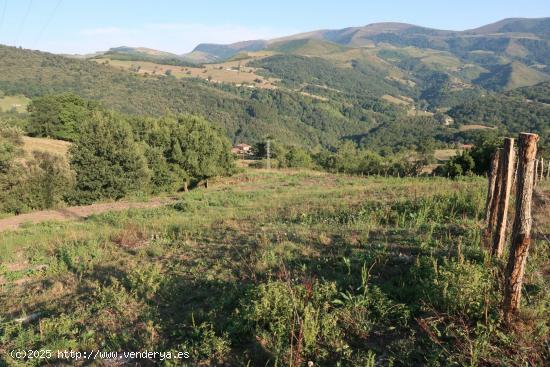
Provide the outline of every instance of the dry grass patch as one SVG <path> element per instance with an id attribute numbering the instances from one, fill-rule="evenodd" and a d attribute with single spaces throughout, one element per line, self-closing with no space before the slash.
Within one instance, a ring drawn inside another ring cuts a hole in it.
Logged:
<path id="1" fill-rule="evenodd" d="M 5 111 L 3 112 L 9 111 L 14 109 L 18 112 L 23 113 L 21 112 L 26 112 L 30 99 L 26 97 L 21 95 L 15 96 L 5 96 L 0 99 L 0 112 Z"/>
<path id="2" fill-rule="evenodd" d="M 449 160 L 456 155 L 460 153 L 461 153 L 462 149 L 436 149 L 434 153 L 434 157 L 439 161 L 447 161 Z"/>
<path id="3" fill-rule="evenodd" d="M 39 138 L 23 136 L 23 150 L 25 151 L 25 155 L 28 157 L 32 156 L 32 152 L 35 151 L 45 152 L 60 155 L 66 157 L 71 143 L 65 141 L 47 138 Z"/>
<path id="4" fill-rule="evenodd" d="M 461 125 L 459 129 L 461 131 L 467 131 L 485 129 L 496 129 L 493 127 L 483 125 L 475 124 L 469 124 L 467 125 Z"/>
<path id="5" fill-rule="evenodd" d="M 258 69 L 247 66 L 248 62 L 252 60 L 252 58 L 230 61 L 214 64 L 207 64 L 201 67 L 165 65 L 151 62 L 139 61 L 112 60 L 100 58 L 92 60 L 101 63 L 108 61 L 109 65 L 116 68 L 133 71 L 141 75 L 163 75 L 169 73 L 177 78 L 198 78 L 208 80 L 215 83 L 230 83 L 239 85 L 243 84 L 256 87 L 269 89 L 276 88 L 275 84 L 278 79 L 272 78 L 266 78 L 256 73 Z"/>

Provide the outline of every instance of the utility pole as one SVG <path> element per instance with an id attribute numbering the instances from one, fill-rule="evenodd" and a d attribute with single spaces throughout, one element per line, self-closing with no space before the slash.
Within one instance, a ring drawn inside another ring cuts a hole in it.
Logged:
<path id="1" fill-rule="evenodd" d="M 270 154 L 270 141 L 271 140 L 267 139 L 266 147 L 267 159 L 267 169 L 271 169 Z"/>

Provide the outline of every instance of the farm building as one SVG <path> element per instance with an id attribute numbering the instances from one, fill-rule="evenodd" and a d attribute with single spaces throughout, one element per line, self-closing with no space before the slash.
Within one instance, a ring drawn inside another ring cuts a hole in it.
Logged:
<path id="1" fill-rule="evenodd" d="M 252 150 L 252 146 L 242 143 L 234 146 L 233 147 L 231 150 L 232 153 L 238 155 L 251 155 L 253 154 Z"/>

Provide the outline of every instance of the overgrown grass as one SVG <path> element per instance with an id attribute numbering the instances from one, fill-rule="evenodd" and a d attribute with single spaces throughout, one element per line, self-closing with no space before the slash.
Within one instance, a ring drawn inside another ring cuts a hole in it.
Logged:
<path id="1" fill-rule="evenodd" d="M 176 204 L 162 208 L 100 214 L 82 222 L 32 224 L 15 232 L 0 233 L 1 284 L 0 297 L 0 364 L 24 365 L 3 353 L 15 348 L 187 351 L 191 356 L 187 365 L 301 366 L 312 360 L 317 366 L 502 365 L 543 365 L 549 361 L 549 244 L 536 234 L 529 262 L 521 322 L 517 330 L 505 330 L 500 314 L 502 263 L 491 260 L 481 248 L 480 236 L 485 183 L 484 179 L 470 178 L 452 181 L 440 178 L 361 178 L 307 171 L 250 171 L 215 182 L 210 190 L 198 189 L 184 195 Z M 22 324 L 15 319 L 39 312 L 34 320 Z M 541 220 L 539 226 L 548 234 L 548 223 Z"/>

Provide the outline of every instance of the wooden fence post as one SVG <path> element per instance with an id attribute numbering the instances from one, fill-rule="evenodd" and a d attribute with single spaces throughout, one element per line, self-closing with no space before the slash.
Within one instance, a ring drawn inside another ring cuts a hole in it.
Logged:
<path id="1" fill-rule="evenodd" d="M 541 156 L 540 163 L 541 161 L 540 170 L 540 176 L 539 181 L 542 181 L 544 177 L 544 160 Z"/>
<path id="2" fill-rule="evenodd" d="M 497 157 L 497 168 L 496 172 L 494 188 L 492 197 L 491 202 L 488 209 L 488 218 L 484 235 L 484 245 L 487 249 L 491 250 L 491 242 L 496 224 L 498 203 L 500 200 L 500 195 L 501 191 L 500 186 L 502 180 L 500 178 L 502 175 L 501 155 L 503 154 L 502 149 L 498 149 L 495 154 Z"/>
<path id="3" fill-rule="evenodd" d="M 505 274 L 504 294 L 503 309 L 506 322 L 510 324 L 514 315 L 520 307 L 522 285 L 526 262 L 531 240 L 531 228 L 532 224 L 531 209 L 531 205 L 534 181 L 535 160 L 537 149 L 537 142 L 539 138 L 537 134 L 521 133 L 519 137 L 519 153 L 518 158 L 519 162 L 517 183 L 515 216 L 513 226 L 510 252 Z"/>
<path id="4" fill-rule="evenodd" d="M 486 204 L 485 211 L 485 223 L 488 224 L 490 217 L 490 208 L 492 204 L 494 197 L 494 193 L 497 174 L 498 167 L 499 163 L 499 157 L 500 153 L 497 149 L 493 154 L 491 158 L 491 162 L 490 169 L 488 173 L 488 188 Z"/>
<path id="5" fill-rule="evenodd" d="M 547 180 L 550 179 L 550 162 L 549 160 L 547 167 L 547 173 L 546 178 Z"/>
<path id="6" fill-rule="evenodd" d="M 506 227 L 508 215 L 509 200 L 514 170 L 514 160 L 515 156 L 514 145 L 514 139 L 505 137 L 503 150 L 500 155 L 499 171 L 501 172 L 499 179 L 500 179 L 500 188 L 499 201 L 497 205 L 496 225 L 493 236 L 493 242 L 491 250 L 491 254 L 499 258 L 502 256 L 503 251 L 506 240 Z"/>

